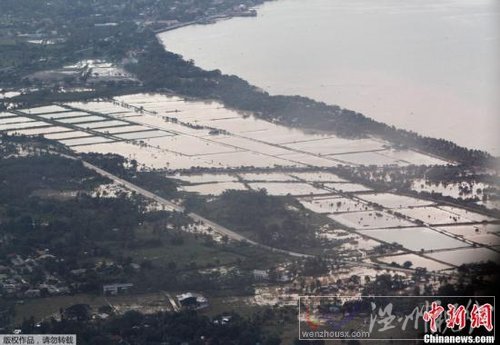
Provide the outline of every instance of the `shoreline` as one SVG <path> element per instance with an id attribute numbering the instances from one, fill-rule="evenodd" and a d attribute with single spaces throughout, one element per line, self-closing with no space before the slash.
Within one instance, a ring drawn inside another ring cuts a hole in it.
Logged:
<path id="1" fill-rule="evenodd" d="M 500 159 L 500 156 L 494 143 L 489 144 L 487 141 L 470 142 L 464 141 L 461 136 L 454 136 L 453 133 L 434 131 L 426 131 L 424 126 L 415 125 L 410 121 L 406 123 L 394 125 L 394 121 L 371 113 L 369 111 L 363 112 L 359 107 L 349 106 L 341 106 L 346 103 L 337 102 L 333 99 L 326 99 L 312 95 L 298 91 L 296 95 L 306 98 L 308 98 L 317 102 L 327 104 L 328 106 L 344 108 L 359 113 L 372 120 L 407 132 L 415 132 L 424 137 L 432 138 L 452 142 L 469 150 L 474 151 L 481 151 L 486 153 L 496 159 Z M 181 52 L 177 52 L 169 48 L 166 44 L 167 42 L 163 40 L 161 34 L 164 32 L 172 31 L 176 29 L 192 25 L 215 24 L 221 20 L 230 19 L 238 16 L 232 15 L 219 15 L 217 16 L 207 17 L 199 20 L 180 24 L 159 30 L 155 31 L 155 35 L 166 51 L 179 55 L 184 59 L 189 60 L 188 56 L 183 56 Z M 200 68 L 208 71 L 213 70 L 221 70 L 222 66 L 212 61 L 208 68 L 197 65 Z M 236 71 L 232 73 L 256 87 L 261 88 L 260 84 L 255 84 L 244 77 L 240 77 L 243 73 L 248 79 L 249 73 L 245 74 L 240 69 L 240 74 Z M 264 90 L 272 96 L 289 96 L 293 97 L 294 95 L 282 92 L 284 91 L 272 92 L 269 90 Z M 474 126 L 481 130 L 484 126 Z M 482 136 L 481 132 L 478 132 L 478 137 Z M 203 30 L 201 27 L 196 30 Z M 491 136 L 487 134 L 487 139 Z M 261 82 L 263 80 L 256 79 Z M 173 41 L 176 41 L 174 36 Z M 223 23 L 222 25 L 228 25 Z"/>
<path id="2" fill-rule="evenodd" d="M 205 25 L 214 24 L 219 21 L 223 20 L 227 20 L 240 17 L 240 18 L 255 17 L 258 15 L 255 9 L 251 9 L 249 12 L 245 12 L 228 14 L 224 14 L 208 16 L 193 21 L 180 23 L 158 29 L 152 30 L 155 35 L 158 35 L 162 33 L 189 26 L 194 25 Z"/>

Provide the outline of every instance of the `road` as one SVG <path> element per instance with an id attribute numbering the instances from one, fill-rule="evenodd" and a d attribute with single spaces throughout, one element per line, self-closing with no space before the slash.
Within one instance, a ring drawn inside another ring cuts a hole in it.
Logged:
<path id="1" fill-rule="evenodd" d="M 185 208 L 132 183 L 106 171 L 86 161 L 67 155 L 62 154 L 64 157 L 75 160 L 80 160 L 85 167 L 96 172 L 100 175 L 108 178 L 118 184 L 145 197 L 158 203 L 170 211 L 185 212 Z M 210 227 L 214 231 L 226 236 L 231 240 L 243 242 L 265 249 L 269 250 L 274 252 L 301 258 L 314 257 L 314 255 L 312 255 L 285 250 L 272 247 L 256 242 L 221 225 L 209 220 L 198 214 L 192 212 L 187 215 L 197 222 L 201 222 Z"/>
<path id="2" fill-rule="evenodd" d="M 180 212 L 185 212 L 185 208 L 132 183 L 106 171 L 94 165 L 79 158 L 59 153 L 58 154 L 70 159 L 81 161 L 84 166 L 89 169 L 94 171 L 102 176 L 106 177 L 118 184 L 147 198 L 156 202 L 163 206 L 168 210 Z M 231 240 L 243 242 L 274 252 L 299 258 L 312 258 L 316 256 L 314 255 L 280 249 L 256 242 L 221 225 L 209 220 L 198 214 L 192 212 L 187 215 L 196 222 L 200 222 L 210 227 L 214 231 L 226 236 Z M 407 269 L 400 267 L 394 267 L 389 265 L 369 263 L 356 261 L 343 260 L 338 262 L 351 266 L 361 266 L 378 269 L 388 269 L 395 270 L 407 273 L 413 273 L 414 269 Z"/>

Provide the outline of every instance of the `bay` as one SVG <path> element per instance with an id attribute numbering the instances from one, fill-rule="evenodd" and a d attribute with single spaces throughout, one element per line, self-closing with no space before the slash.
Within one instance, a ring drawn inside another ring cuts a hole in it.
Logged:
<path id="1" fill-rule="evenodd" d="M 258 8 L 258 16 L 254 18 L 234 18 L 207 25 L 194 25 L 158 34 L 167 50 L 178 53 L 205 69 L 219 69 L 224 73 L 237 75 L 273 94 L 300 95 L 360 112 L 379 121 L 426 135 L 451 140 L 463 146 L 485 150 L 495 155 L 500 155 L 500 142 L 497 135 L 500 125 L 500 0 L 280 0 L 266 3 Z"/>

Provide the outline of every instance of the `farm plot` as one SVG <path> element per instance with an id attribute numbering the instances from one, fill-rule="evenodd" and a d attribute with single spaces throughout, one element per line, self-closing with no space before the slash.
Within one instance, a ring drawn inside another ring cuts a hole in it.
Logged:
<path id="1" fill-rule="evenodd" d="M 198 193 L 204 195 L 218 195 L 222 194 L 225 190 L 248 190 L 243 183 L 235 182 L 220 182 L 218 183 L 214 183 L 200 184 L 188 186 L 184 186 L 180 187 L 180 189 L 187 192 L 191 192 Z"/>
<path id="2" fill-rule="evenodd" d="M 220 143 L 233 146 L 242 149 L 250 151 L 264 153 L 270 155 L 281 155 L 293 152 L 284 148 L 264 143 L 254 140 L 241 137 L 233 136 L 210 136 L 212 140 L 214 140 Z"/>
<path id="3" fill-rule="evenodd" d="M 75 151 L 88 153 L 93 152 L 105 154 L 110 153 L 120 155 L 128 159 L 135 159 L 138 163 L 141 169 L 150 169 L 154 168 L 159 169 L 170 169 L 174 170 L 179 169 L 188 169 L 194 166 L 207 167 L 212 167 L 214 166 L 196 157 L 191 157 L 148 146 L 141 145 L 141 146 L 126 142 L 116 142 L 112 143 L 100 144 L 81 146 L 74 147 Z"/>
<path id="4" fill-rule="evenodd" d="M 277 195 L 281 196 L 290 194 L 291 195 L 318 195 L 330 193 L 328 191 L 316 188 L 311 185 L 304 183 L 295 183 L 273 182 L 254 182 L 248 184 L 254 190 L 266 189 L 269 195 Z"/>
<path id="5" fill-rule="evenodd" d="M 66 132 L 71 131 L 70 129 L 63 127 L 53 126 L 51 127 L 45 127 L 37 128 L 25 129 L 10 131 L 9 130 L 8 134 L 12 134 L 16 133 L 22 135 L 42 135 L 47 136 L 47 134 Z"/>
<path id="6" fill-rule="evenodd" d="M 33 108 L 25 109 L 21 109 L 19 110 L 26 114 L 31 114 L 35 115 L 49 113 L 67 112 L 68 110 L 69 109 L 56 105 L 49 105 L 51 106 L 46 106 Z"/>
<path id="7" fill-rule="evenodd" d="M 12 124 L 2 124 L 0 121 L 0 131 L 10 131 L 19 129 L 36 128 L 36 127 L 51 126 L 51 124 L 45 122 L 39 121 L 29 121 L 31 122 L 27 122 Z"/>
<path id="8" fill-rule="evenodd" d="M 78 117 L 89 116 L 90 114 L 85 112 L 73 111 L 67 111 L 69 112 L 58 113 L 54 113 L 38 115 L 40 117 L 44 119 L 50 119 L 57 120 L 65 118 Z"/>
<path id="9" fill-rule="evenodd" d="M 185 100 L 184 99 L 176 96 L 173 96 L 156 93 L 150 93 L 152 94 L 144 93 L 138 93 L 136 94 L 132 94 L 114 97 L 115 100 L 119 102 L 124 102 L 136 106 L 140 106 L 148 104 L 155 105 L 153 104 L 159 105 L 163 105 L 166 103 L 173 103 Z"/>
<path id="10" fill-rule="evenodd" d="M 363 185 L 355 183 L 325 183 L 324 186 L 339 192 L 350 193 L 369 191 L 371 191 L 371 189 Z"/>
<path id="11" fill-rule="evenodd" d="M 115 99 L 137 107 L 143 106 L 145 110 L 158 112 L 159 114 L 166 113 L 164 114 L 173 113 L 179 113 L 192 110 L 199 111 L 212 109 L 223 108 L 223 104 L 213 101 L 208 101 L 190 100 L 175 96 L 159 95 L 161 94 L 153 95 L 139 94 L 137 95 L 129 95 L 116 97 Z"/>
<path id="12" fill-rule="evenodd" d="M 104 121 L 108 120 L 108 118 L 100 116 L 94 115 L 90 115 L 86 115 L 81 117 L 75 117 L 59 119 L 56 121 L 66 124 L 75 124 L 79 123 L 82 124 L 91 122 Z"/>
<path id="13" fill-rule="evenodd" d="M 487 184 L 480 182 L 468 182 L 464 181 L 456 183 L 445 184 L 441 183 L 432 183 L 423 179 L 418 179 L 413 182 L 411 188 L 416 191 L 420 192 L 422 191 L 432 193 L 440 193 L 445 196 L 450 196 L 454 198 L 474 198 L 476 197 L 480 199 L 483 197 L 482 191 L 490 186 Z M 468 190 L 470 193 L 463 193 L 464 190 Z"/>
<path id="14" fill-rule="evenodd" d="M 174 175 L 167 175 L 168 178 L 176 179 L 192 184 L 214 183 L 221 182 L 238 182 L 238 178 L 234 175 L 224 174 L 212 174 L 190 175 L 185 175 L 178 174 Z"/>
<path id="15" fill-rule="evenodd" d="M 309 182 L 345 182 L 347 181 L 343 179 L 332 173 L 326 172 L 292 172 L 294 173 L 290 173 L 290 175 L 304 181 Z"/>
<path id="16" fill-rule="evenodd" d="M 283 173 L 241 173 L 239 174 L 238 174 L 243 180 L 248 181 L 256 181 L 275 182 L 298 181 L 293 176 Z"/>
<path id="17" fill-rule="evenodd" d="M 256 139 L 270 143 L 283 145 L 292 143 L 297 142 L 326 139 L 332 137 L 336 137 L 333 135 L 320 134 L 312 132 L 306 132 L 298 129 L 294 129 L 283 126 L 278 125 L 269 123 L 268 129 L 260 132 L 247 132 L 244 136 L 249 138 Z M 264 120 L 260 120 L 264 122 Z"/>
<path id="18" fill-rule="evenodd" d="M 316 233 L 318 238 L 326 239 L 331 241 L 346 240 L 358 240 L 363 239 L 361 235 L 343 230 L 335 229 L 328 229 L 324 230 L 320 230 Z"/>
<path id="19" fill-rule="evenodd" d="M 177 111 L 174 113 L 166 113 L 165 115 L 176 118 L 184 122 L 191 122 L 200 124 L 209 125 L 213 121 L 223 120 L 230 119 L 239 119 L 243 117 L 236 112 L 223 107 L 222 105 L 216 103 L 212 104 L 202 105 L 200 108 L 191 106 L 179 111 Z"/>
<path id="20" fill-rule="evenodd" d="M 1 93 L 0 91 L 0 99 L 5 99 L 12 98 L 18 96 L 22 94 L 20 91 L 12 91 L 6 92 L 4 89 Z"/>
<path id="21" fill-rule="evenodd" d="M 147 144 L 178 153 L 189 156 L 194 156 L 214 154 L 233 152 L 236 152 L 235 148 L 223 145 L 191 136 L 183 135 L 178 135 L 162 138 L 157 138 L 145 140 Z"/>
<path id="22" fill-rule="evenodd" d="M 200 157 L 211 164 L 218 167 L 248 167 L 263 168 L 279 166 L 283 166 L 290 165 L 296 166 L 298 165 L 274 157 L 247 151 L 243 151 L 241 152 L 226 153 L 220 154 L 216 154 L 201 156 Z"/>
<path id="23" fill-rule="evenodd" d="M 319 157 L 313 155 L 302 153 L 294 153 L 290 154 L 276 156 L 284 160 L 287 160 L 291 162 L 305 165 L 309 166 L 324 167 L 332 167 L 340 164 L 340 162 L 332 159 L 327 158 Z"/>
<path id="24" fill-rule="evenodd" d="M 131 124 L 128 122 L 121 121 L 117 120 L 106 120 L 108 121 L 88 122 L 84 123 L 80 123 L 76 126 L 81 128 L 96 129 L 107 128 L 121 126 L 126 126 Z"/>
<path id="25" fill-rule="evenodd" d="M 463 217 L 456 213 L 452 213 L 437 207 L 430 206 L 428 207 L 419 207 L 402 209 L 398 209 L 397 213 L 398 212 L 404 215 L 421 221 L 428 224 L 448 224 L 463 223 L 467 223 L 471 222 L 470 219 Z"/>
<path id="26" fill-rule="evenodd" d="M 108 101 L 92 101 L 90 102 L 83 102 L 67 103 L 68 106 L 86 111 L 106 114 L 117 113 L 121 113 L 128 110 L 121 106 Z"/>
<path id="27" fill-rule="evenodd" d="M 0 112 L 0 119 L 3 118 L 15 117 L 19 115 L 13 114 L 15 113 L 5 112 Z"/>
<path id="28" fill-rule="evenodd" d="M 387 256 L 378 258 L 378 260 L 384 263 L 390 264 L 395 263 L 401 266 L 403 266 L 405 262 L 411 262 L 411 268 L 416 268 L 418 267 L 425 268 L 429 271 L 438 271 L 452 268 L 452 266 L 441 263 L 415 254 L 404 254 L 402 255 Z"/>
<path id="29" fill-rule="evenodd" d="M 357 153 L 353 153 L 332 155 L 328 156 L 341 161 L 346 164 L 355 165 L 375 165 L 379 166 L 388 165 L 407 165 L 407 164 L 397 159 L 392 158 L 382 155 L 381 152 L 361 152 Z"/>
<path id="30" fill-rule="evenodd" d="M 137 132 L 150 130 L 151 128 L 139 125 L 129 125 L 129 126 L 109 127 L 110 128 L 99 129 L 98 131 L 103 133 L 110 134 L 128 133 L 133 132 Z"/>
<path id="31" fill-rule="evenodd" d="M 471 224 L 469 225 L 442 226 L 438 228 L 447 232 L 452 233 L 458 236 L 463 236 L 465 237 L 470 236 L 490 234 L 500 234 L 500 225 L 496 224 Z"/>
<path id="32" fill-rule="evenodd" d="M 367 194 L 359 195 L 358 197 L 363 200 L 380 205 L 386 208 L 392 209 L 413 207 L 420 206 L 432 205 L 434 203 L 429 201 L 406 196 L 389 193 L 376 193 L 374 194 Z"/>
<path id="33" fill-rule="evenodd" d="M 338 248 L 347 251 L 359 250 L 364 251 L 369 251 L 382 244 L 381 243 L 361 235 L 362 234 L 348 232 L 340 230 L 327 230 L 329 231 L 324 231 L 317 234 L 317 237 L 325 241 L 331 242 L 332 245 L 338 246 Z M 343 241 L 343 243 L 339 245 L 339 241 Z"/>
<path id="34" fill-rule="evenodd" d="M 500 259 L 500 254 L 492 250 L 485 248 L 468 248 L 462 249 L 444 251 L 426 254 L 430 257 L 453 265 L 458 266 L 465 264 L 477 263 L 482 262 L 492 261 L 498 264 Z"/>
<path id="35" fill-rule="evenodd" d="M 233 133 L 236 133 L 245 136 L 244 133 L 258 132 L 265 131 L 273 127 L 274 125 L 270 123 L 250 117 L 246 118 L 240 117 L 235 118 L 221 120 L 203 121 L 198 121 L 195 123 L 202 125 L 223 130 Z"/>
<path id="36" fill-rule="evenodd" d="M 316 213 L 328 213 L 326 214 L 346 212 L 364 211 L 373 210 L 367 204 L 360 201 L 358 201 L 341 197 L 318 197 L 314 198 L 303 198 L 299 200 L 302 204 L 305 207 Z"/>
<path id="37" fill-rule="evenodd" d="M 370 251 L 377 247 L 381 245 L 381 243 L 379 242 L 364 236 L 360 236 L 356 238 L 353 238 L 350 242 L 342 244 L 342 248 L 348 250 L 355 250 Z"/>
<path id="38" fill-rule="evenodd" d="M 425 227 L 411 227 L 413 228 L 395 229 L 386 229 L 368 230 L 358 231 L 361 233 L 381 241 L 389 243 L 397 243 L 410 250 L 415 251 L 427 251 L 466 247 L 470 246 L 466 243 Z"/>
<path id="39" fill-rule="evenodd" d="M 105 143 L 113 141 L 114 140 L 102 137 L 95 136 L 91 136 L 89 137 L 80 138 L 64 139 L 59 139 L 60 142 L 68 146 L 76 146 L 81 145 L 98 144 Z"/>
<path id="40" fill-rule="evenodd" d="M 240 118 L 241 116 L 238 112 L 225 108 L 222 104 L 214 101 L 199 101 L 187 100 L 174 96 L 170 96 L 158 94 L 136 94 L 117 97 L 115 99 L 132 105 L 138 107 L 143 107 L 145 110 L 154 112 L 158 114 L 176 118 L 184 122 L 198 122 L 215 120 L 219 119 Z"/>
<path id="41" fill-rule="evenodd" d="M 139 115 L 135 112 L 131 111 L 123 111 L 119 112 L 113 112 L 107 113 L 105 114 L 114 118 L 121 119 L 125 118 L 134 117 L 138 116 Z"/>
<path id="42" fill-rule="evenodd" d="M 468 219 L 473 222 L 492 221 L 496 219 L 488 216 L 487 216 L 474 212 L 468 211 L 468 210 L 450 206 L 439 206 L 438 208 L 456 215 L 460 217 Z"/>
<path id="43" fill-rule="evenodd" d="M 113 98 L 118 101 L 121 101 L 132 104 L 140 104 L 157 103 L 172 102 L 183 101 L 184 99 L 180 97 L 176 96 L 167 95 L 159 93 L 134 93 L 136 94 L 131 94 L 120 96 Z"/>
<path id="44" fill-rule="evenodd" d="M 441 159 L 410 150 L 396 150 L 392 149 L 380 152 L 380 154 L 396 160 L 398 160 L 409 164 L 418 165 L 445 165 L 449 163 Z"/>
<path id="45" fill-rule="evenodd" d="M 199 137 L 205 137 L 216 138 L 216 136 L 210 135 L 210 129 L 193 128 L 177 123 L 167 121 L 159 117 L 147 114 L 139 116 L 129 117 L 128 116 L 127 120 L 132 121 L 136 123 L 158 129 L 169 131 L 178 134 L 182 134 L 191 135 Z"/>
<path id="46" fill-rule="evenodd" d="M 119 134 L 115 134 L 116 137 L 126 140 L 136 140 L 154 138 L 161 137 L 172 136 L 173 134 L 169 132 L 158 130 L 145 130 L 147 131 L 135 132 L 123 133 Z"/>
<path id="47" fill-rule="evenodd" d="M 92 135 L 86 132 L 80 131 L 64 131 L 66 132 L 53 133 L 44 135 L 45 138 L 53 140 L 61 140 L 75 138 L 88 137 L 92 136 Z"/>
<path id="48" fill-rule="evenodd" d="M 381 211 L 362 211 L 363 212 L 340 213 L 342 214 L 329 215 L 328 217 L 340 223 L 355 229 L 368 229 L 387 228 L 406 227 L 415 225 L 413 223 Z"/>
<path id="49" fill-rule="evenodd" d="M 0 119 L 0 124 L 4 124 L 5 125 L 10 124 L 14 124 L 30 122 L 34 122 L 36 120 L 32 120 L 34 119 L 23 117 L 18 116 L 14 117 L 4 118 Z"/>
<path id="50" fill-rule="evenodd" d="M 500 246 L 500 236 L 499 236 L 495 234 L 485 234 L 483 235 L 479 235 L 467 236 L 463 237 L 465 238 L 476 243 L 488 246 Z"/>
<path id="51" fill-rule="evenodd" d="M 384 149 L 386 144 L 370 139 L 365 139 L 351 140 L 335 137 L 331 137 L 326 139 L 306 141 L 288 144 L 284 146 L 294 149 L 320 155 L 331 155 L 335 154 L 359 152 L 378 150 Z"/>

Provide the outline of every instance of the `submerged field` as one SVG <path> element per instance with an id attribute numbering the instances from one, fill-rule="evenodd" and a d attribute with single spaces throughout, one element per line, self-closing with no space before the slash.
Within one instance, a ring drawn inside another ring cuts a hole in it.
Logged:
<path id="1" fill-rule="evenodd" d="M 448 161 L 407 149 L 397 149 L 378 138 L 345 139 L 328 133 L 303 131 L 278 125 L 227 108 L 216 102 L 183 99 L 179 97 L 159 94 L 133 94 L 106 100 L 61 104 L 0 112 L 0 131 L 10 134 L 39 135 L 61 142 L 78 153 L 98 152 L 118 154 L 136 161 L 140 169 L 165 171 L 165 176 L 178 180 L 181 191 L 206 195 L 220 195 L 227 190 L 266 190 L 269 195 L 296 197 L 309 212 L 321 214 L 332 223 L 333 228 L 340 226 L 349 230 L 342 236 L 334 229 L 326 229 L 318 234 L 319 238 L 348 250 L 360 251 L 368 256 L 380 244 L 398 244 L 401 253 L 383 258 L 379 262 L 400 264 L 409 260 L 430 270 L 450 269 L 464 263 L 498 259 L 500 240 L 497 219 L 456 207 L 391 192 L 380 191 L 325 170 L 342 165 L 352 166 L 401 167 L 412 164 L 447 165 Z M 196 173 L 199 168 L 214 169 L 209 173 Z"/>

